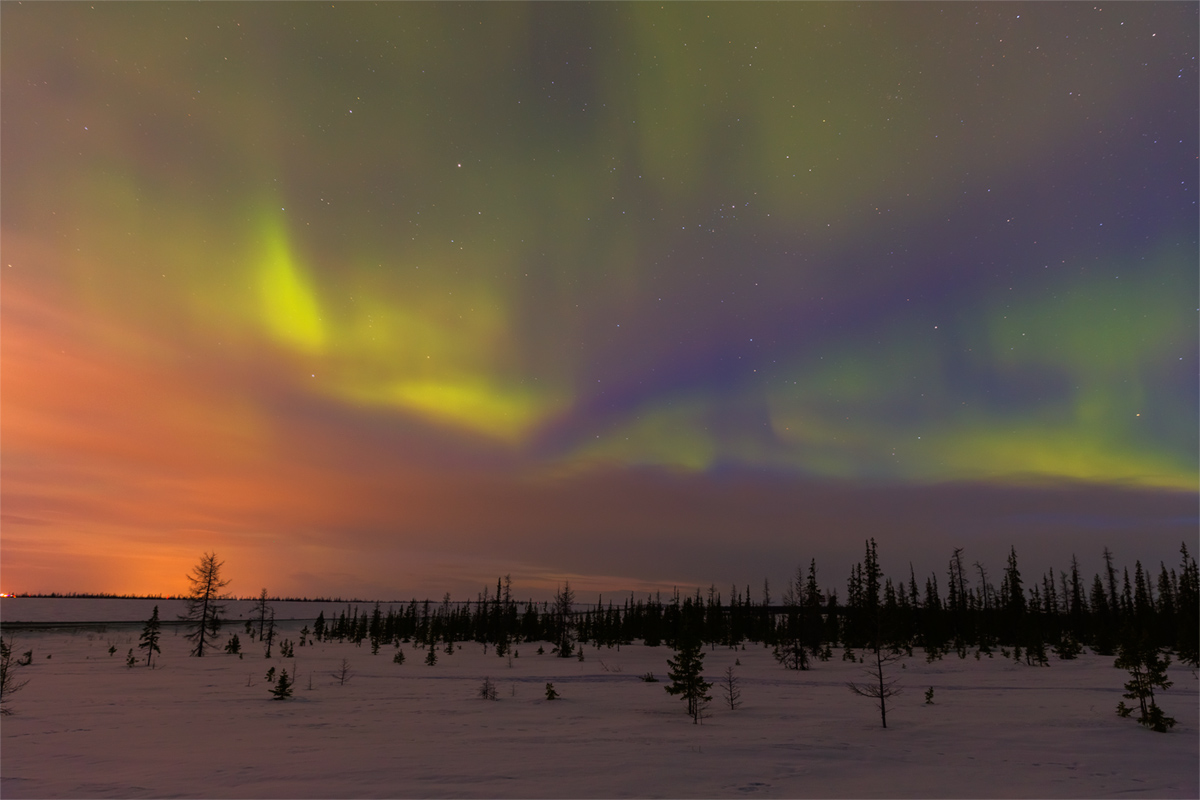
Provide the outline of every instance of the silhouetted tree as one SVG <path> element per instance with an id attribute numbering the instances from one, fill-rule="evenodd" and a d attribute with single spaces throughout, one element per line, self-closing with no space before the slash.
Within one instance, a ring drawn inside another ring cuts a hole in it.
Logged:
<path id="1" fill-rule="evenodd" d="M 706 705 L 712 699 L 708 692 L 712 684 L 703 680 L 703 655 L 699 638 L 687 630 L 676 640 L 674 660 L 668 659 L 668 676 L 672 681 L 671 685 L 664 687 L 669 694 L 682 696 L 687 704 L 687 712 L 692 716 L 694 724 L 699 723 Z"/>
<path id="2" fill-rule="evenodd" d="M 255 602 L 254 610 L 258 619 L 258 637 L 260 640 L 263 638 L 268 616 L 271 610 L 267 602 L 268 598 L 267 589 L 264 587 Z"/>
<path id="3" fill-rule="evenodd" d="M 155 652 L 162 654 L 158 643 L 160 636 L 159 606 L 155 605 L 151 616 L 145 624 L 140 636 L 138 648 L 147 650 L 147 666 L 152 666 L 152 657 Z"/>
<path id="4" fill-rule="evenodd" d="M 733 670 L 733 666 L 727 666 L 721 682 L 721 687 L 725 697 L 725 701 L 731 710 L 737 710 L 742 703 L 741 698 L 741 692 L 738 684 L 739 681 Z"/>
<path id="5" fill-rule="evenodd" d="M 265 642 L 265 658 L 271 658 L 272 650 L 276 631 L 275 628 L 275 617 L 273 609 L 269 609 L 266 624 L 266 633 L 260 636 L 260 640 Z"/>
<path id="6" fill-rule="evenodd" d="M 557 591 L 555 595 L 555 619 L 558 656 L 564 658 L 571 657 L 573 650 L 572 625 L 574 594 L 570 587 L 568 582 L 564 582 L 563 588 Z"/>
<path id="7" fill-rule="evenodd" d="M 277 682 L 274 687 L 270 690 L 273 695 L 275 700 L 284 700 L 291 697 L 293 689 L 293 682 L 289 677 L 285 668 L 280 673 Z"/>
<path id="8" fill-rule="evenodd" d="M 15 668 L 29 662 L 23 662 L 14 658 L 13 641 L 11 637 L 7 639 L 0 637 L 0 715 L 8 715 L 13 712 L 9 704 L 12 695 L 19 691 L 27 684 L 28 680 L 19 680 L 16 675 Z"/>
<path id="9" fill-rule="evenodd" d="M 220 570 L 224 562 L 218 561 L 215 553 L 205 553 L 198 564 L 187 577 L 191 586 L 188 599 L 188 611 L 181 619 L 186 620 L 191 631 L 185 637 L 194 644 L 190 655 L 203 657 L 206 648 L 213 646 L 221 624 L 220 614 L 224 612 L 224 605 L 219 602 L 223 597 L 222 590 L 230 582 L 221 578 Z"/>
<path id="10" fill-rule="evenodd" d="M 1125 683 L 1125 698 L 1138 701 L 1140 710 L 1137 722 L 1158 732 L 1165 732 L 1175 725 L 1176 720 L 1167 716 L 1155 702 L 1154 688 L 1167 689 L 1173 684 L 1165 675 L 1170 659 L 1161 653 L 1158 647 L 1151 644 L 1147 635 L 1139 630 L 1130 629 L 1121 645 L 1120 653 L 1115 662 L 1116 667 L 1128 670 L 1131 679 Z M 1123 700 L 1118 703 L 1117 711 L 1120 716 L 1129 717 L 1136 708 L 1127 706 Z"/>
<path id="11" fill-rule="evenodd" d="M 1182 565 L 1177 580 L 1178 586 L 1175 605 L 1176 649 L 1179 660 L 1195 669 L 1200 666 L 1200 571 L 1197 566 L 1197 560 L 1191 557 L 1184 542 L 1181 546 Z"/>
<path id="12" fill-rule="evenodd" d="M 887 668 L 904 658 L 903 654 L 889 652 L 882 648 L 876 648 L 866 670 L 870 678 L 868 682 L 860 683 L 848 682 L 848 686 L 855 694 L 875 699 L 881 714 L 882 727 L 887 728 L 886 717 L 887 701 L 903 691 L 896 685 L 899 679 L 887 677 Z"/>

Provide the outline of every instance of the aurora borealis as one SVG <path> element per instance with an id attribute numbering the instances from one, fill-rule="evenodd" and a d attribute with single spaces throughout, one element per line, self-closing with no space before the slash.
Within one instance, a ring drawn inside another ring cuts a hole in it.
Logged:
<path id="1" fill-rule="evenodd" d="M 1148 2 L 1104 4 L 586 3 L 431 3 L 3 4 L 0 492 L 4 591 L 175 592 L 199 552 L 219 551 L 237 591 L 396 597 L 476 589 L 503 573 L 535 593 L 566 577 L 585 591 L 774 581 L 816 556 L 834 586 L 868 535 L 878 538 L 885 570 L 942 569 L 952 547 L 994 560 L 1012 544 L 1039 569 L 1110 546 L 1122 560 L 1170 558 L 1198 524 L 1197 4 Z"/>

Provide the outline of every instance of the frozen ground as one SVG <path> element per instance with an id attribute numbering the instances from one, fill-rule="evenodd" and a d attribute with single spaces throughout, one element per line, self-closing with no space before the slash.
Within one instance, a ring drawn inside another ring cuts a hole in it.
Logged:
<path id="1" fill-rule="evenodd" d="M 33 663 L 21 671 L 30 683 L 11 701 L 16 713 L 3 719 L 0 741 L 0 796 L 19 797 L 634 797 L 1200 797 L 1197 677 L 1172 666 L 1174 684 L 1160 702 L 1180 723 L 1170 734 L 1156 734 L 1114 714 L 1125 674 L 1097 655 L 1036 669 L 1000 659 L 949 658 L 928 665 L 918 651 L 899 672 L 905 693 L 893 701 L 885 731 L 870 700 L 851 695 L 844 683 L 860 678 L 861 665 L 836 659 L 801 673 L 784 671 L 761 646 L 706 651 L 706 675 L 714 680 L 736 657 L 744 706 L 730 712 L 715 685 L 709 719 L 695 727 L 680 701 L 663 691 L 669 648 L 624 647 L 619 651 L 585 646 L 585 661 L 536 655 L 537 644 L 522 644 L 511 662 L 473 643 L 427 667 L 423 651 L 405 645 L 406 663 L 394 664 L 390 645 L 373 657 L 368 646 L 323 643 L 296 649 L 296 659 L 265 658 L 256 642 L 241 659 L 223 654 L 189 659 L 183 635 L 165 629 L 159 669 L 125 667 L 125 653 L 136 643 L 141 624 L 15 632 L 18 652 L 33 649 Z M 272 701 L 264 674 L 271 665 L 299 673 L 294 700 Z M 476 697 L 485 676 L 500 689 L 497 703 Z M 354 675 L 342 686 L 331 674 L 346 657 Z M 552 681 L 563 699 L 544 700 L 547 681 Z M 302 622 L 281 625 L 293 642 Z M 650 670 L 663 682 L 646 684 L 638 677 Z M 4 617 L 11 621 L 17 604 L 5 600 Z M 935 688 L 934 705 L 923 702 L 929 686 Z"/>

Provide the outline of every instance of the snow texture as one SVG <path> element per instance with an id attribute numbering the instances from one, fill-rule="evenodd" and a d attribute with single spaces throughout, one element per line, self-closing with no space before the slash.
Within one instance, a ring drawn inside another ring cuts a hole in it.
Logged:
<path id="1" fill-rule="evenodd" d="M 18 653 L 33 649 L 33 663 L 19 671 L 29 684 L 14 697 L 0 732 L 0 796 L 7 797 L 781 797 L 1200 797 L 1197 676 L 1172 664 L 1173 687 L 1158 699 L 1179 724 L 1169 734 L 1154 733 L 1114 713 L 1127 674 L 1113 667 L 1113 658 L 1090 655 L 1038 669 L 996 656 L 926 662 L 919 650 L 897 670 L 904 693 L 891 702 L 885 731 L 872 701 L 852 695 L 846 681 L 864 680 L 863 665 L 835 658 L 806 672 L 784 671 L 761 645 L 705 650 L 705 674 L 712 681 L 737 659 L 743 707 L 730 712 L 716 690 L 703 725 L 693 725 L 682 701 L 664 692 L 668 647 L 584 648 L 585 661 L 536 654 L 537 643 L 521 643 L 511 661 L 471 642 L 427 667 L 423 650 L 405 643 L 406 663 L 394 664 L 391 644 L 372 656 L 369 644 L 323 643 L 295 648 L 295 659 L 278 658 L 280 639 L 292 638 L 324 608 L 327 618 L 344 604 L 293 604 L 311 612 L 304 620 L 281 623 L 272 660 L 233 623 L 221 634 L 240 633 L 245 657 L 217 654 L 191 659 L 181 629 L 165 626 L 156 669 L 124 665 L 155 602 L 166 621 L 174 611 L 166 601 L 16 600 L 4 600 L 3 617 L 63 621 L 66 613 L 93 620 L 126 603 L 135 622 L 35 629 L 5 625 Z M 294 699 L 273 701 L 265 674 L 272 665 L 296 677 Z M 497 702 L 478 698 L 484 677 L 496 682 Z M 353 675 L 341 686 L 332 674 L 345 657 Z M 561 699 L 546 701 L 545 683 L 552 681 Z M 927 688 L 934 688 L 934 705 L 924 703 Z M 647 671 L 661 682 L 642 682 Z"/>

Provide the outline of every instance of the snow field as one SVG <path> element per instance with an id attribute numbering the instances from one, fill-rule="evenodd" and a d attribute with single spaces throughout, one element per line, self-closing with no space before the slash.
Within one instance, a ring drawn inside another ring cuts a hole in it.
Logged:
<path id="1" fill-rule="evenodd" d="M 295 659 L 278 658 L 278 641 L 297 641 L 303 622 L 281 623 L 272 660 L 232 622 L 221 636 L 238 631 L 245 654 L 191 658 L 181 631 L 165 627 L 157 669 L 124 666 L 128 648 L 136 646 L 141 624 L 15 632 L 17 652 L 33 649 L 33 663 L 20 672 L 30 683 L 11 700 L 15 715 L 4 718 L 0 751 L 0 793 L 5 797 L 1009 797 L 1200 797 L 1198 682 L 1192 671 L 1171 666 L 1172 687 L 1159 702 L 1179 723 L 1170 734 L 1156 734 L 1114 713 L 1127 674 L 1112 667 L 1113 658 L 1089 655 L 1037 669 L 994 656 L 926 662 L 919 650 L 897 670 L 905 693 L 891 701 L 886 731 L 871 700 L 851 695 L 845 682 L 864 679 L 863 666 L 834 657 L 806 672 L 786 672 L 761 645 L 705 650 L 705 676 L 714 683 L 708 719 L 694 726 L 683 701 L 665 693 L 668 647 L 584 648 L 585 661 L 536 654 L 538 643 L 521 643 L 511 661 L 470 642 L 428 667 L 423 649 L 403 644 L 407 661 L 397 666 L 390 644 L 373 657 L 368 644 L 322 643 L 295 648 Z M 744 706 L 733 712 L 724 705 L 718 679 L 736 657 Z M 273 701 L 265 674 L 271 665 L 297 676 L 293 700 Z M 497 683 L 498 702 L 477 697 L 485 676 Z M 343 686 L 331 675 L 345 657 L 354 674 Z M 562 699 L 545 701 L 545 682 L 553 682 Z M 925 705 L 924 692 L 934 687 L 934 705 Z M 642 682 L 644 672 L 653 672 L 660 683 Z"/>

